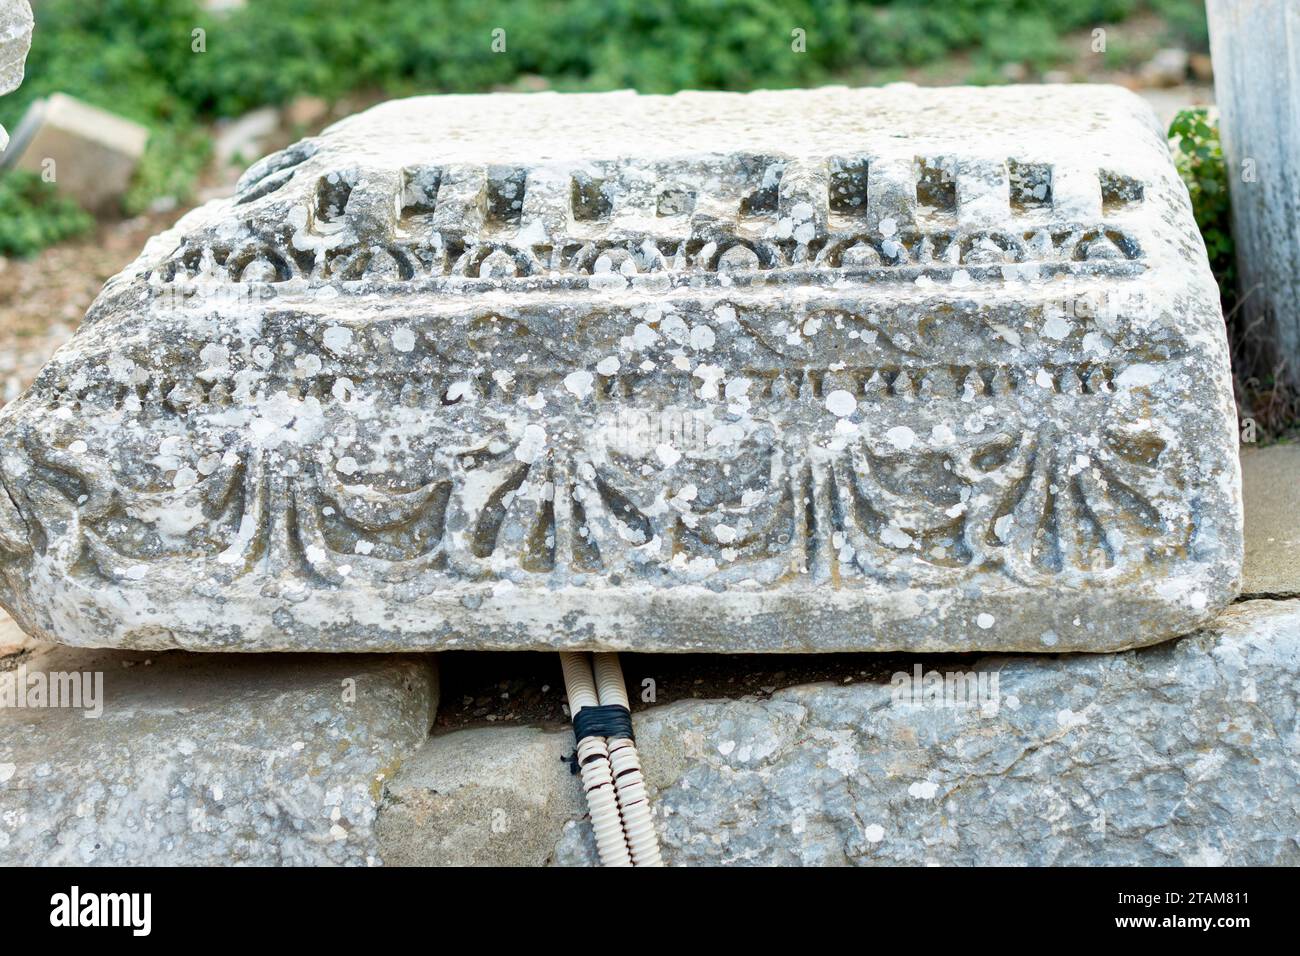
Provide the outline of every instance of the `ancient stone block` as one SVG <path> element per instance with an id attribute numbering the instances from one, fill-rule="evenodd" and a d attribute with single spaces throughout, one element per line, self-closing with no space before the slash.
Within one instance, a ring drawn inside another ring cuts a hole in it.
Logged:
<path id="1" fill-rule="evenodd" d="M 584 798 L 565 760 L 574 750 L 573 728 L 497 726 L 465 729 L 432 737 L 385 783 L 375 826 L 380 856 L 386 865 L 439 866 L 447 865 L 540 866 L 550 862 L 564 824 L 587 815 Z"/>
<path id="2" fill-rule="evenodd" d="M 1182 185 L 1147 108 L 1132 94 L 1105 86 L 730 94 L 440 97 L 386 103 L 253 165 L 232 197 L 195 210 L 106 286 L 77 335 L 0 419 L 2 602 L 31 633 L 72 643 L 219 649 L 588 648 L 649 650 L 1118 649 L 1189 631 L 1235 594 L 1241 565 L 1241 504 L 1228 361 L 1217 295 Z"/>
<path id="3" fill-rule="evenodd" d="M 424 742 L 439 701 L 436 660 L 432 655 L 297 656 L 160 654 L 47 647 L 0 670 L 0 865 L 362 865 L 378 863 L 377 811 L 385 781 Z"/>
<path id="4" fill-rule="evenodd" d="M 54 94 L 31 105 L 16 129 L 5 155 L 5 166 L 45 173 L 52 171 L 57 188 L 87 209 L 96 212 L 114 211 L 128 187 L 148 140 L 148 130 L 141 125 L 63 94 Z"/>
<path id="5" fill-rule="evenodd" d="M 1300 763 L 1295 758 L 1294 726 L 1300 701 L 1300 603 L 1253 601 L 1232 606 L 1201 632 L 1180 640 L 1118 655 L 1026 656 L 956 663 L 950 658 L 927 661 L 922 671 L 925 688 L 937 673 L 939 691 L 921 690 L 909 666 L 892 680 L 859 681 L 850 685 L 810 684 L 779 690 L 768 699 L 684 700 L 635 714 L 637 742 L 650 787 L 667 865 L 1222 866 L 1300 864 Z M 553 857 L 561 865 L 596 863 L 590 825 L 576 813 L 563 830 Z M 460 836 L 466 788 L 449 794 L 442 815 Z M 494 761 L 505 762 L 521 749 L 510 734 L 490 748 Z M 399 842 L 386 828 L 380 808 L 381 854 Z M 421 752 L 424 764 L 433 761 L 426 751 L 452 741 L 434 736 Z M 541 833 L 515 839 L 540 843 Z M 492 766 L 481 753 L 472 765 Z M 402 821 L 414 838 L 417 823 Z"/>

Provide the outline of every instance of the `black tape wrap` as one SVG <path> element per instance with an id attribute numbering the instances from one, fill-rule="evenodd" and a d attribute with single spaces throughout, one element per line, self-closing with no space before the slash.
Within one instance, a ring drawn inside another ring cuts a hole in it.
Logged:
<path id="1" fill-rule="evenodd" d="M 622 705 L 611 704 L 609 705 L 587 706 L 580 709 L 573 719 L 575 740 L 579 742 L 588 737 L 619 738 L 634 739 L 630 710 Z"/>

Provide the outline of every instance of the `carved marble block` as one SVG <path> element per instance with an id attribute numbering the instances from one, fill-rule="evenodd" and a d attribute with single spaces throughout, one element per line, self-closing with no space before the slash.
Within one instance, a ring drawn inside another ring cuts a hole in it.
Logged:
<path id="1" fill-rule="evenodd" d="M 572 647 L 650 651 L 1107 650 L 1148 643 L 1195 628 L 1235 595 L 1241 562 L 1241 502 L 1229 365 L 1217 293 L 1187 200 L 1148 108 L 1122 89 L 1075 86 L 989 89 L 830 89 L 800 92 L 427 97 L 385 103 L 255 164 L 232 196 L 191 212 L 111 282 L 29 392 L 0 413 L 0 602 L 33 634 L 72 644 L 243 650 L 534 649 Z"/>

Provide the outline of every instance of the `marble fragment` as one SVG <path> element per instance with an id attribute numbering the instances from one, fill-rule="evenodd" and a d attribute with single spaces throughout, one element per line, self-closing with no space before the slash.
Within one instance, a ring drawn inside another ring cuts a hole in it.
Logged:
<path id="1" fill-rule="evenodd" d="M 105 287 L 79 331 L 0 420 L 0 601 L 30 634 L 74 644 L 219 650 L 592 649 L 755 651 L 911 650 L 1114 650 L 1157 641 L 1199 626 L 1237 593 L 1242 557 L 1240 483 L 1227 348 L 1215 284 L 1182 186 L 1148 107 L 1111 86 L 825 90 L 791 92 L 422 97 L 385 103 L 254 164 L 232 196 L 191 212 Z"/>

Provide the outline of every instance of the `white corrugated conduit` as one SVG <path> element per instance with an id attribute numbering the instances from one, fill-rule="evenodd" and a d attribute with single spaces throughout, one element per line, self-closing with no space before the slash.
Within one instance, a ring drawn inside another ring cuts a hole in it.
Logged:
<path id="1" fill-rule="evenodd" d="M 657 836 L 651 816 L 644 778 L 633 739 L 629 736 L 607 738 L 607 745 L 624 831 L 634 866 L 662 866 Z M 598 698 L 602 706 L 617 705 L 631 712 L 620 664 L 616 653 L 598 653 L 593 655 Z"/>
<path id="2" fill-rule="evenodd" d="M 586 653 L 564 652 L 560 654 L 571 715 L 574 720 L 578 766 L 595 834 L 599 858 L 603 866 L 662 866 L 657 836 L 651 816 L 645 783 L 631 732 L 630 710 L 623 677 L 616 653 L 596 653 L 594 675 Z"/>

